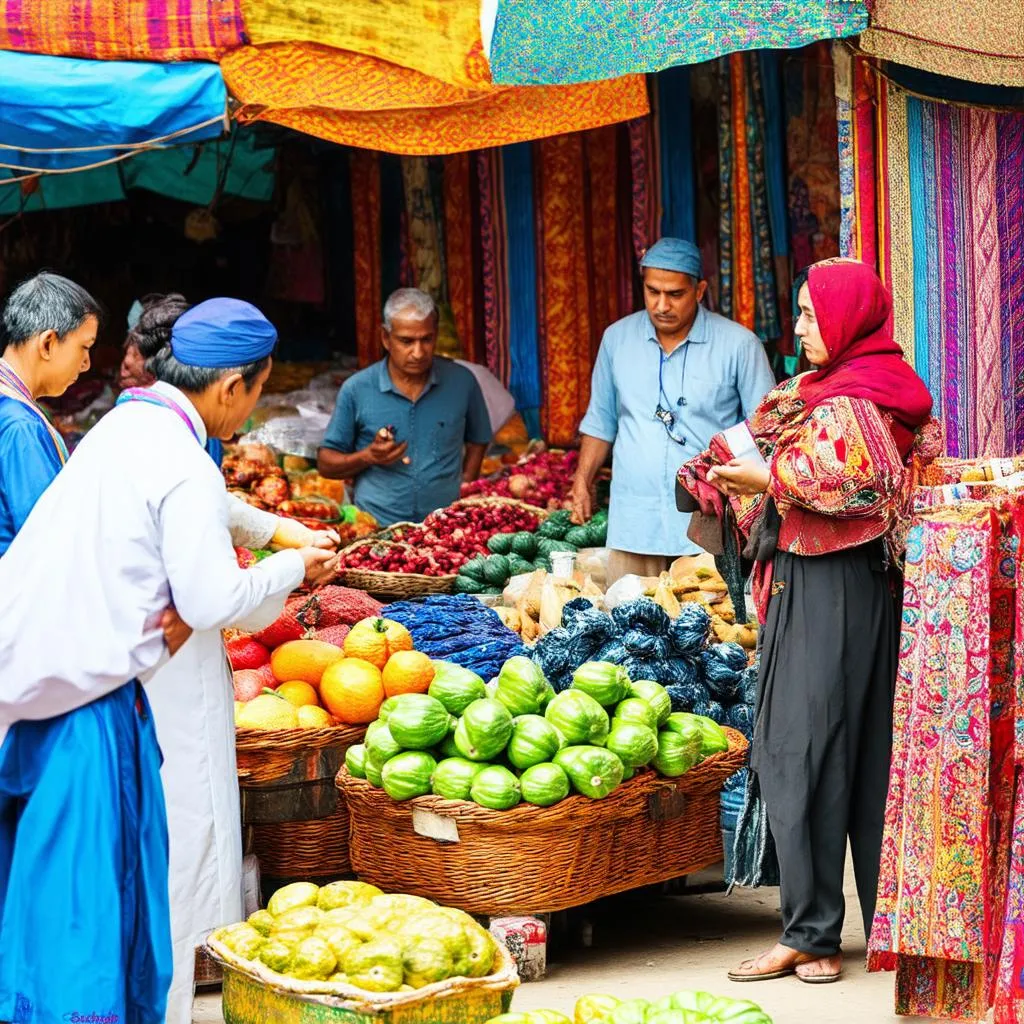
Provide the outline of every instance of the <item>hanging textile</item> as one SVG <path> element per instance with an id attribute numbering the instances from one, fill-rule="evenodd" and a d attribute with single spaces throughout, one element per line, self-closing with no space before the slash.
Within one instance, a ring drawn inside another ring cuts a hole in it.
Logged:
<path id="1" fill-rule="evenodd" d="M 692 64 L 740 50 L 799 47 L 818 40 L 860 34 L 868 23 L 867 6 L 860 0 L 695 0 L 682 4 L 674 0 L 651 0 L 647 4 L 618 0 L 499 0 L 493 38 L 489 53 L 493 79 L 498 84 L 537 85 L 605 80 L 628 74 L 660 71 L 677 64 Z"/>
<path id="2" fill-rule="evenodd" d="M 1024 499 L 1009 496 L 989 502 L 971 501 L 926 513 L 913 525 L 908 539 L 903 625 L 894 715 L 894 747 L 876 916 L 869 946 L 869 969 L 895 969 L 897 1013 L 962 1020 L 980 1020 L 994 1000 L 1000 959 L 1005 953 L 1004 931 L 1013 811 L 1013 676 Z"/>
<path id="3" fill-rule="evenodd" d="M 471 158 L 469 154 L 461 153 L 445 158 L 443 174 L 444 235 L 448 293 L 463 357 L 471 362 L 477 361 L 474 291 L 474 260 Z"/>
<path id="4" fill-rule="evenodd" d="M 585 254 L 588 248 L 583 137 L 579 133 L 542 140 L 534 149 L 538 164 L 537 183 L 541 342 L 544 388 L 543 434 L 551 445 L 565 446 L 574 442 L 589 400 L 591 372 L 596 349 L 592 324 L 590 279 Z"/>
<path id="5" fill-rule="evenodd" d="M 157 140 L 177 144 L 220 137 L 227 128 L 227 92 L 219 69 L 215 64 L 185 63 L 168 65 L 125 61 L 96 61 L 0 52 L 0 157 L 0 163 L 16 170 L 85 168 L 112 161 Z"/>
<path id="6" fill-rule="evenodd" d="M 409 253 L 408 221 L 405 205 L 404 183 L 401 158 L 389 154 L 380 154 L 378 161 L 380 188 L 379 204 L 380 210 L 380 238 L 381 294 L 383 302 L 396 289 L 415 285 Z"/>
<path id="7" fill-rule="evenodd" d="M 696 224 L 692 116 L 690 90 L 690 67 L 671 68 L 656 77 L 663 211 L 659 235 L 677 237 L 696 242 Z"/>
<path id="8" fill-rule="evenodd" d="M 381 272 L 381 177 L 378 154 L 363 150 L 353 150 L 350 154 L 350 165 L 355 273 L 356 347 L 360 366 L 365 367 L 380 358 L 380 328 L 382 303 Z"/>
<path id="9" fill-rule="evenodd" d="M 867 53 L 905 65 L 960 79 L 997 85 L 1024 86 L 1024 10 L 1018 0 L 972 0 L 968 17 L 958 17 L 948 0 L 873 0 L 870 26 L 861 38 L 861 45 Z"/>
<path id="10" fill-rule="evenodd" d="M 104 60 L 141 60 L 162 62 L 217 59 L 222 53 L 246 42 L 239 0 L 158 0 L 146 3 L 119 0 L 0 0 L 0 50 Z"/>
<path id="11" fill-rule="evenodd" d="M 401 163 L 404 186 L 404 196 L 407 219 L 413 282 L 415 287 L 429 294 L 437 303 L 442 299 L 442 268 L 438 213 L 435 207 L 427 157 L 403 157 Z"/>
<path id="12" fill-rule="evenodd" d="M 483 303 L 483 330 L 485 361 L 488 368 L 507 388 L 510 382 L 511 372 L 509 337 L 509 315 L 506 217 L 501 154 L 498 150 L 488 149 L 476 154 L 480 199 L 480 224 Z"/>
<path id="13" fill-rule="evenodd" d="M 763 68 L 756 55 L 737 53 L 719 62 L 718 113 L 718 262 L 719 311 L 768 340 L 782 337 L 781 301 L 788 304 L 789 271 L 785 243 L 774 239 L 775 234 L 786 234 L 789 226 L 779 211 L 784 208 L 781 160 L 784 132 L 777 91 L 772 96 L 772 116 L 769 122 Z M 775 91 L 782 85 L 777 73 L 769 77 Z M 767 136 L 769 125 L 775 135 L 769 147 Z M 776 267 L 781 258 L 787 269 L 780 273 Z"/>
<path id="14" fill-rule="evenodd" d="M 445 83 L 471 88 L 491 83 L 481 35 L 479 3 L 472 0 L 388 0 L 386 15 L 382 13 L 380 0 L 321 0 L 301 2 L 294 0 L 241 0 L 247 33 L 251 43 L 312 42 L 378 59 L 417 71 Z"/>
<path id="15" fill-rule="evenodd" d="M 650 118 L 640 118 L 629 121 L 630 157 L 632 176 L 632 220 L 633 250 L 637 261 L 660 236 L 659 231 L 660 215 L 657 198 L 660 194 L 657 151 Z"/>
<path id="16" fill-rule="evenodd" d="M 1020 271 L 1021 219 L 1024 208 L 1023 116 L 916 98 L 877 74 L 865 58 L 847 59 L 837 51 L 837 88 L 842 94 L 846 80 L 863 83 L 849 118 L 853 145 L 840 147 L 841 175 L 849 227 L 843 240 L 845 254 L 868 256 L 874 246 L 879 269 L 894 293 L 893 327 L 896 339 L 931 391 L 945 423 L 949 454 L 960 456 L 1002 455 L 1024 449 L 1024 287 Z M 873 169 L 865 166 L 862 153 L 878 154 Z M 850 205 L 849 181 L 856 181 L 854 203 Z M 869 95 L 867 81 L 873 82 L 874 96 Z"/>
<path id="17" fill-rule="evenodd" d="M 507 229 L 510 365 L 509 389 L 516 400 L 516 407 L 526 421 L 531 437 L 537 435 L 541 402 L 541 388 L 538 343 L 537 267 L 535 242 L 534 171 L 531 144 L 518 144 L 502 148 L 501 155 L 503 165 L 503 192 Z"/>
<path id="18" fill-rule="evenodd" d="M 600 335 L 606 327 L 633 309 L 620 309 L 620 274 L 624 263 L 619 253 L 623 246 L 618 231 L 618 131 L 614 126 L 594 130 L 584 134 L 584 163 L 587 173 L 587 222 L 589 226 L 590 242 L 586 250 L 590 280 L 592 285 L 592 305 L 595 331 Z"/>
<path id="19" fill-rule="evenodd" d="M 593 85 L 529 89 L 482 87 L 471 89 L 445 84 L 418 71 L 369 57 L 312 44 L 285 43 L 239 48 L 226 55 L 221 64 L 229 89 L 242 105 L 235 114 L 241 122 L 269 121 L 337 143 L 407 155 L 438 155 L 513 143 L 605 125 L 647 114 L 649 108 L 643 76 L 633 76 Z"/>

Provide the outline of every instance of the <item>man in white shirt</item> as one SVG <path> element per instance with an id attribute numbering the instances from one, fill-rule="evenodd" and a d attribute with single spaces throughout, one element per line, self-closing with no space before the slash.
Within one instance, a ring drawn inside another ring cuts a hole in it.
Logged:
<path id="1" fill-rule="evenodd" d="M 170 604 L 192 630 L 210 631 L 238 621 L 254 627 L 273 620 L 304 576 L 314 582 L 324 571 L 330 553 L 309 549 L 282 552 L 245 571 L 238 568 L 231 542 L 223 478 L 203 448 L 207 435 L 229 439 L 247 419 L 269 374 L 276 333 L 259 311 L 245 303 L 220 299 L 199 305 L 179 321 L 164 357 L 182 369 L 183 390 L 164 385 L 124 393 L 117 407 L 90 432 L 34 509 L 0 564 L 0 730 L 9 729 L 0 751 L 0 1021 L 55 1024 L 74 1018 L 146 1023 L 162 1021 L 171 975 L 166 820 L 159 770 L 161 757 L 143 684 L 168 657 L 159 621 Z"/>

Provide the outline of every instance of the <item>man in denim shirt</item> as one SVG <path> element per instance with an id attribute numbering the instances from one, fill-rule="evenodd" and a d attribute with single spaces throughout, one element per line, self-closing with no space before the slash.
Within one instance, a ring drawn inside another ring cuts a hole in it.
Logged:
<path id="1" fill-rule="evenodd" d="M 437 309 L 430 296 L 416 289 L 398 289 L 384 306 L 382 338 L 387 357 L 351 377 L 342 387 L 318 457 L 318 471 L 327 478 L 354 480 L 354 503 L 386 526 L 399 521 L 421 522 L 429 513 L 458 499 L 462 482 L 477 479 L 492 434 L 488 410 L 474 374 L 454 362 L 434 355 L 438 321 Z"/>
<path id="2" fill-rule="evenodd" d="M 579 466 L 572 491 L 574 518 L 581 522 L 591 515 L 594 479 L 611 451 L 614 455 L 608 539 L 610 553 L 608 583 L 630 573 L 656 577 L 677 556 L 701 553 L 687 537 L 689 516 L 676 510 L 674 485 L 678 467 L 704 450 L 713 435 L 749 417 L 775 381 L 761 342 L 752 332 L 701 306 L 707 288 L 699 249 L 692 242 L 664 237 L 647 252 L 641 262 L 646 308 L 615 323 L 605 331 L 593 375 L 590 405 L 580 427 L 582 438 Z"/>

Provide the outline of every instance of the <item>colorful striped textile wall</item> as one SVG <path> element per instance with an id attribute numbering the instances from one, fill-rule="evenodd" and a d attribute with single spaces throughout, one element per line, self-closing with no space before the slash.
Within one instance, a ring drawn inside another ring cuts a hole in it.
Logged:
<path id="1" fill-rule="evenodd" d="M 837 46 L 836 77 L 840 141 L 843 253 L 875 264 L 894 295 L 893 330 L 904 352 L 935 397 L 935 411 L 944 420 L 949 455 L 965 457 L 1010 455 L 1024 449 L 1024 115 L 919 98 L 882 76 L 867 60 Z"/>

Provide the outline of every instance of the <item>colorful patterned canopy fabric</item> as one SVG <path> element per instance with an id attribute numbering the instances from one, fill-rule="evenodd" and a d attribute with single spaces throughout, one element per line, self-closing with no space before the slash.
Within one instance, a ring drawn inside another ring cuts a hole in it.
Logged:
<path id="1" fill-rule="evenodd" d="M 996 85 L 1024 87 L 1024 7 L 1019 0 L 972 0 L 967 17 L 953 17 L 949 0 L 874 0 L 869 28 L 862 37 L 861 45 L 867 53 L 902 64 L 952 77 Z"/>
<path id="2" fill-rule="evenodd" d="M 760 48 L 792 48 L 821 39 L 854 35 L 866 28 L 869 14 L 863 0 L 632 0 L 499 0 L 490 58 L 492 77 L 497 84 L 522 85 L 564 84 L 608 79 L 623 75 L 658 71 L 677 64 L 702 62 L 731 52 Z"/>
<path id="3" fill-rule="evenodd" d="M 649 108 L 644 77 L 631 76 L 593 85 L 522 89 L 489 87 L 471 90 L 445 84 L 413 70 L 379 60 L 311 44 L 278 44 L 259 47 L 243 47 L 226 55 L 221 64 L 229 90 L 243 104 L 236 115 L 241 122 L 270 121 L 338 143 L 406 155 L 438 155 L 507 144 L 606 125 L 646 114 Z"/>
<path id="4" fill-rule="evenodd" d="M 222 53 L 245 42 L 239 0 L 28 0 L 0 0 L 0 50 L 107 60 L 179 61 L 200 59 L 216 60 Z"/>
<path id="5" fill-rule="evenodd" d="M 389 0 L 385 6 L 378 0 L 241 0 L 246 30 L 251 43 L 312 42 L 375 58 L 418 71 L 441 82 L 470 88 L 491 83 L 481 36 L 479 0 Z"/>

